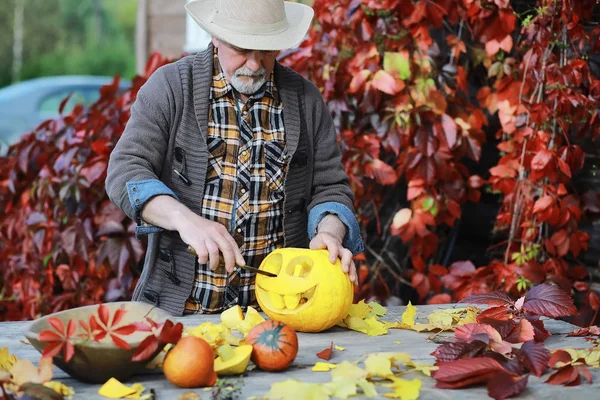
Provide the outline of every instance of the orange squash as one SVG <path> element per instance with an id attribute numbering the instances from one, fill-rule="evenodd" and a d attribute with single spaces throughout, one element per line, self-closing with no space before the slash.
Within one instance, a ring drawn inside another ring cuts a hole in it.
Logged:
<path id="1" fill-rule="evenodd" d="M 251 361 L 259 368 L 266 371 L 281 371 L 286 369 L 294 360 L 298 351 L 298 341 L 296 332 L 290 327 L 278 321 L 271 320 L 267 320 L 251 329 L 246 337 L 245 342 L 253 346 Z"/>

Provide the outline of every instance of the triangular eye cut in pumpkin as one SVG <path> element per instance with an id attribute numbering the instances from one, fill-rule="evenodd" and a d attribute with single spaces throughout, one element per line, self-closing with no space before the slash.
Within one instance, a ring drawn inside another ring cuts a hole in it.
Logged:
<path id="1" fill-rule="evenodd" d="M 274 251 L 262 261 L 260 269 L 277 274 L 277 278 L 257 274 L 255 290 L 258 301 L 263 311 L 272 319 L 281 321 L 289 325 L 297 331 L 314 332 L 325 330 L 337 324 L 346 314 L 353 298 L 353 286 L 347 274 L 342 271 L 339 259 L 333 265 L 329 260 L 328 250 L 317 250 L 290 248 L 282 248 Z"/>

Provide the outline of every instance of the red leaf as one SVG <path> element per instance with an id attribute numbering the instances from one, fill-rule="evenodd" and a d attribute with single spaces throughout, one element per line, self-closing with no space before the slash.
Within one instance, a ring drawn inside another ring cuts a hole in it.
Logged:
<path id="1" fill-rule="evenodd" d="M 471 342 L 475 340 L 479 340 L 489 344 L 490 341 L 499 343 L 502 342 L 502 339 L 499 332 L 490 325 L 484 324 L 468 323 L 455 328 L 455 336 L 458 342 Z"/>
<path id="2" fill-rule="evenodd" d="M 540 342 L 544 342 L 547 338 L 551 336 L 550 332 L 547 331 L 544 326 L 543 321 L 533 316 L 527 316 L 526 319 L 531 323 L 534 328 L 535 336 L 535 341 Z"/>
<path id="3" fill-rule="evenodd" d="M 131 348 L 129 344 L 125 341 L 117 336 L 113 334 L 110 334 L 110 336 L 113 342 L 117 347 L 128 350 Z"/>
<path id="4" fill-rule="evenodd" d="M 527 367 L 535 376 L 541 377 L 548 368 L 550 357 L 550 353 L 542 343 L 538 343 L 534 341 L 528 341 L 523 344 L 519 352 L 519 358 L 525 367 Z"/>
<path id="5" fill-rule="evenodd" d="M 553 200 L 551 196 L 543 196 L 536 201 L 534 205 L 533 212 L 536 213 L 541 212 L 539 211 L 544 211 L 552 204 Z"/>
<path id="6" fill-rule="evenodd" d="M 371 85 L 375 88 L 385 93 L 390 95 L 394 95 L 404 89 L 405 85 L 402 81 L 394 79 L 390 74 L 383 70 L 378 70 L 371 81 Z"/>
<path id="7" fill-rule="evenodd" d="M 554 352 L 553 353 L 549 359 L 548 366 L 553 367 L 559 362 L 565 363 L 569 363 L 573 360 L 571 356 L 567 351 L 563 350 L 558 350 Z"/>
<path id="8" fill-rule="evenodd" d="M 514 315 L 511 310 L 503 306 L 489 308 L 481 313 L 476 318 L 478 323 L 482 324 L 489 324 L 495 327 L 499 323 L 513 319 Z"/>
<path id="9" fill-rule="evenodd" d="M 60 335 L 53 331 L 49 330 L 44 330 L 39 333 L 38 338 L 39 341 L 48 342 L 62 341 L 64 337 Z"/>
<path id="10" fill-rule="evenodd" d="M 447 304 L 451 302 L 451 296 L 448 294 L 444 293 L 442 294 L 437 294 L 431 297 L 427 302 L 427 304 Z"/>
<path id="11" fill-rule="evenodd" d="M 525 319 L 521 319 L 517 325 L 516 323 L 508 336 L 504 338 L 507 342 L 512 343 L 519 343 L 526 342 L 534 340 L 535 334 L 534 327 L 529 321 Z"/>
<path id="12" fill-rule="evenodd" d="M 532 314 L 554 318 L 565 316 L 573 315 L 576 311 L 572 298 L 565 292 L 556 286 L 548 284 L 540 284 L 529 290 L 525 297 L 525 301 L 522 309 Z"/>
<path id="13" fill-rule="evenodd" d="M 171 343 L 173 344 L 177 342 L 181 337 L 183 329 L 183 325 L 179 322 L 175 326 L 171 320 L 167 320 L 164 325 L 162 329 L 158 338 L 161 342 L 167 343 Z"/>
<path id="14" fill-rule="evenodd" d="M 443 114 L 441 118 L 448 146 L 451 150 L 455 146 L 457 139 L 457 127 L 456 123 L 453 118 L 446 114 Z"/>
<path id="15" fill-rule="evenodd" d="M 531 168 L 534 170 L 540 171 L 544 169 L 553 157 L 553 153 L 543 147 L 533 158 L 531 162 Z"/>
<path id="16" fill-rule="evenodd" d="M 571 337 L 572 336 L 578 337 L 589 336 L 600 336 L 600 327 L 595 325 L 589 327 L 577 329 L 568 334 L 567 336 Z"/>
<path id="17" fill-rule="evenodd" d="M 488 347 L 487 343 L 480 341 L 475 341 L 468 343 L 461 342 L 447 343 L 443 344 L 437 347 L 435 351 L 430 354 L 435 356 L 437 365 L 444 362 L 454 361 L 458 359 L 469 359 L 475 357 Z"/>
<path id="18" fill-rule="evenodd" d="M 327 348 L 321 351 L 316 354 L 319 358 L 326 360 L 330 360 L 332 353 L 334 345 L 332 341 L 330 347 Z"/>
<path id="19" fill-rule="evenodd" d="M 69 95 L 60 102 L 59 109 L 59 114 L 62 115 L 65 107 L 70 98 L 72 97 L 73 93 L 70 93 Z"/>
<path id="20" fill-rule="evenodd" d="M 480 304 L 485 304 L 491 306 L 502 306 L 509 305 L 514 303 L 512 299 L 504 292 L 497 291 L 497 292 L 478 294 L 471 295 L 468 297 L 460 301 L 459 303 Z"/>
<path id="21" fill-rule="evenodd" d="M 379 159 L 374 159 L 367 167 L 365 170 L 369 173 L 369 175 L 374 177 L 379 184 L 386 185 L 390 185 L 395 183 L 397 179 L 396 171 L 389 165 Z"/>
<path id="22" fill-rule="evenodd" d="M 587 367 L 583 365 L 579 365 L 576 367 L 578 371 L 579 372 L 584 375 L 584 376 L 590 385 L 592 382 L 592 375 Z"/>
<path id="23" fill-rule="evenodd" d="M 59 319 L 54 317 L 50 317 L 48 320 L 49 324 L 57 331 L 63 336 L 65 336 L 65 328 L 63 322 Z"/>
<path id="24" fill-rule="evenodd" d="M 497 400 L 505 399 L 516 395 L 523 391 L 527 385 L 529 375 L 525 375 L 521 377 L 504 372 L 496 374 L 488 381 L 487 386 L 489 396 Z"/>
<path id="25" fill-rule="evenodd" d="M 577 369 L 570 365 L 562 367 L 556 372 L 549 377 L 545 382 L 549 384 L 558 385 L 569 384 L 575 381 L 579 376 Z"/>
<path id="26" fill-rule="evenodd" d="M 143 340 L 135 351 L 132 357 L 132 361 L 137 362 L 141 362 L 145 361 L 151 357 L 153 353 L 157 350 L 160 342 L 154 335 L 150 335 Z"/>
<path id="27" fill-rule="evenodd" d="M 487 357 L 480 357 L 482 358 L 463 359 L 439 364 L 439 370 L 435 372 L 434 378 L 438 381 L 435 387 L 444 388 L 458 388 L 467 386 L 481 382 L 486 381 L 494 375 L 500 372 L 505 372 L 504 368 L 494 359 Z"/>
<path id="28" fill-rule="evenodd" d="M 109 309 L 104 304 L 100 304 L 98 308 L 98 315 L 102 324 L 107 327 L 109 326 L 108 323 L 109 323 L 110 315 Z"/>

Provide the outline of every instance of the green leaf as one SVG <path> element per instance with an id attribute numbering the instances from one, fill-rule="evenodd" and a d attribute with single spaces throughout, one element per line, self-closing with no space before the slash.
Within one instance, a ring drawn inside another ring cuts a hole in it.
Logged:
<path id="1" fill-rule="evenodd" d="M 430 197 L 427 197 L 423 202 L 423 208 L 421 208 L 425 211 L 428 211 L 432 209 L 432 208 L 435 204 L 434 199 Z"/>
<path id="2" fill-rule="evenodd" d="M 398 78 L 403 80 L 410 79 L 411 75 L 409 55 L 408 52 L 384 52 L 384 70 L 394 77 Z"/>

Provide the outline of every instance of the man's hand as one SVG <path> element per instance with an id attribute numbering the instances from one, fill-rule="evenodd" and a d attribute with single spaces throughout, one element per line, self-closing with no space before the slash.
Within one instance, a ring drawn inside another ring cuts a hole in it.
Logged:
<path id="1" fill-rule="evenodd" d="M 231 273 L 235 265 L 244 266 L 245 262 L 241 252 L 236 242 L 223 225 L 199 216 L 184 205 L 170 196 L 166 195 L 159 195 L 151 199 L 143 208 L 142 217 L 144 221 L 171 231 L 177 231 L 183 241 L 193 249 L 198 256 L 199 263 L 204 264 L 209 263 L 211 269 L 215 270 L 220 264 L 220 253 L 222 253 L 227 272 Z"/>
<path id="2" fill-rule="evenodd" d="M 351 251 L 343 247 L 342 243 L 346 232 L 346 226 L 340 221 L 338 217 L 330 213 L 322 219 L 318 227 L 318 232 L 309 244 L 310 249 L 328 249 L 330 262 L 334 263 L 338 257 L 341 261 L 342 269 L 344 272 L 349 274 L 350 279 L 354 285 L 358 285 L 358 281 L 356 269 Z"/>
<path id="3" fill-rule="evenodd" d="M 235 240 L 224 226 L 216 222 L 208 220 L 193 213 L 187 218 L 182 219 L 178 224 L 178 231 L 183 242 L 193 248 L 198 257 L 199 264 L 205 264 L 209 263 L 210 267 L 213 271 L 219 266 L 220 258 L 220 253 L 222 253 L 226 269 L 228 273 L 232 272 L 235 265 L 242 266 L 246 264 L 241 252 Z"/>

